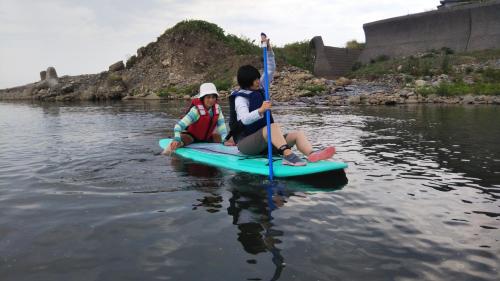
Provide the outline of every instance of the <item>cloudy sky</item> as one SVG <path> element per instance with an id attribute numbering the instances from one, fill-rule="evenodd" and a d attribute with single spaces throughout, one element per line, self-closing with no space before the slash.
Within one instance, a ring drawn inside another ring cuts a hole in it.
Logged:
<path id="1" fill-rule="evenodd" d="M 229 33 L 257 39 L 261 31 L 265 31 L 275 44 L 282 46 L 287 43 L 309 39 L 317 35 L 322 36 L 326 45 L 343 47 L 346 41 L 354 39 L 364 42 L 363 23 L 435 9 L 440 1 L 436 0 L 405 1 L 401 0 L 264 0 L 241 1 L 237 0 L 143 0 L 88 0 L 84 1 L 68 0 L 0 0 L 0 89 L 37 81 L 41 70 L 53 65 L 60 76 L 96 73 L 107 69 L 108 65 L 134 54 L 138 48 L 154 40 L 175 23 L 185 19 L 200 19 L 215 23 Z"/>

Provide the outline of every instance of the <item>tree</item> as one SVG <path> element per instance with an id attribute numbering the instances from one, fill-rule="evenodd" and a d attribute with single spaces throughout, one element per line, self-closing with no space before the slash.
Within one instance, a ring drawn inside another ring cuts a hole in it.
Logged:
<path id="1" fill-rule="evenodd" d="M 346 44 L 346 48 L 351 49 L 364 49 L 366 44 L 361 42 L 356 42 L 358 41 L 354 39 L 349 41 Z"/>

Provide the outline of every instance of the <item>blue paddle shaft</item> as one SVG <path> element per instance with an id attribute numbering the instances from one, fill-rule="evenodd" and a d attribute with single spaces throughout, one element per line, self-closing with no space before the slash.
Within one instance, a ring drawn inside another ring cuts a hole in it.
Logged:
<path id="1" fill-rule="evenodd" d="M 273 169 L 272 150 L 271 129 L 270 115 L 270 111 L 266 110 L 267 137 L 268 146 L 268 150 L 269 172 L 269 180 L 273 180 L 274 175 L 273 174 Z M 269 101 L 269 84 L 268 75 L 267 54 L 267 43 L 264 43 L 263 49 L 264 67 L 264 79 L 265 97 L 266 101 Z"/>

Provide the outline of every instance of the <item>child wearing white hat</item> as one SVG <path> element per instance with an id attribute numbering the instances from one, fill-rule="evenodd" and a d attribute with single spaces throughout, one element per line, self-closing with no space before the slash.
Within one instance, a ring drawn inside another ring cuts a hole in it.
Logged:
<path id="1" fill-rule="evenodd" d="M 219 95 L 217 91 L 216 86 L 212 83 L 203 83 L 200 87 L 198 97 L 192 100 L 189 111 L 182 119 L 178 121 L 174 128 L 174 138 L 169 147 L 166 148 L 163 153 L 169 153 L 180 147 L 188 145 L 194 142 L 216 142 L 221 143 L 227 134 L 227 130 L 221 108 L 217 101 Z M 223 144 L 227 145 L 234 145 L 231 139 Z"/>

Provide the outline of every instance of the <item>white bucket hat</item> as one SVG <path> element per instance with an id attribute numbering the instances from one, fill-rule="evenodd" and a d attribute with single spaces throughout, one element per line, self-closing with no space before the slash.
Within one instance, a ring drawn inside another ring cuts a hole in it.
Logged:
<path id="1" fill-rule="evenodd" d="M 214 94 L 218 97 L 219 95 L 217 91 L 216 86 L 212 83 L 205 83 L 201 84 L 199 92 L 198 97 L 201 98 L 207 95 Z"/>

